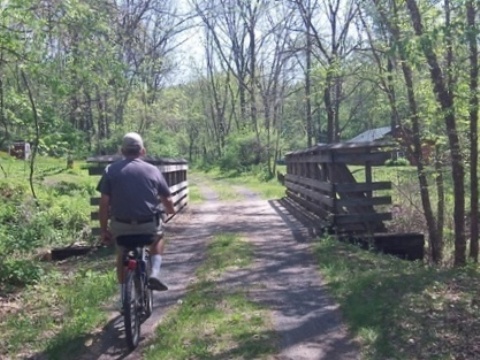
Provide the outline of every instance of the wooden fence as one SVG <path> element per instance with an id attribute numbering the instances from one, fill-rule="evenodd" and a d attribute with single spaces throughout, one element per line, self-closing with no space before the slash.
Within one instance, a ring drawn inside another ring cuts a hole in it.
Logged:
<path id="1" fill-rule="evenodd" d="M 175 159 L 159 158 L 145 157 L 143 160 L 159 168 L 166 180 L 172 194 L 175 209 L 177 213 L 187 206 L 188 202 L 188 182 L 187 178 L 188 168 L 188 161 L 181 159 Z M 121 155 L 113 155 L 111 156 L 100 156 L 88 158 L 87 160 L 89 175 L 96 176 L 102 175 L 105 167 L 111 163 L 121 159 Z M 98 223 L 99 215 L 98 213 L 99 197 L 92 197 L 89 204 L 96 207 L 91 210 L 91 220 Z M 99 235 L 99 227 L 92 227 L 92 235 Z M 167 222 L 171 220 L 174 215 L 171 215 L 164 220 Z"/>
<path id="2" fill-rule="evenodd" d="M 306 211 L 310 215 L 310 221 L 317 221 L 317 227 L 342 235 L 359 235 L 375 238 L 375 234 L 383 234 L 377 237 L 381 243 L 379 247 L 385 248 L 385 242 L 394 243 L 393 237 L 385 234 L 388 231 L 384 222 L 392 219 L 392 214 L 389 205 L 393 202 L 389 191 L 392 187 L 391 181 L 374 181 L 372 173 L 372 167 L 382 165 L 390 158 L 392 144 L 387 143 L 369 142 L 367 143 L 340 143 L 328 145 L 320 145 L 303 150 L 289 153 L 285 156 L 287 172 L 283 179 L 286 189 L 287 199 L 294 203 L 298 211 Z M 397 239 L 410 247 L 414 238 L 414 252 L 409 253 L 409 257 L 417 259 L 423 257 L 423 234 L 397 234 Z M 354 177 L 354 172 L 365 173 L 361 180 Z M 396 242 L 393 247 L 398 247 Z"/>

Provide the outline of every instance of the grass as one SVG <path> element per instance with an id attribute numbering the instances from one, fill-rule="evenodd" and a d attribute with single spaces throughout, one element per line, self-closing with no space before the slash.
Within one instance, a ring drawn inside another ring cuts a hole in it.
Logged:
<path id="1" fill-rule="evenodd" d="M 198 184 L 194 183 L 195 182 L 190 181 L 188 185 L 189 195 L 188 193 L 190 203 L 196 204 L 200 203 L 204 201 L 204 199 L 200 191 Z"/>
<path id="2" fill-rule="evenodd" d="M 238 192 L 235 188 L 233 188 L 231 184 L 216 181 L 214 182 L 210 182 L 209 185 L 217 195 L 219 200 L 224 201 L 232 201 L 241 200 L 245 197 L 244 196 Z"/>
<path id="3" fill-rule="evenodd" d="M 371 253 L 350 245 L 327 238 L 321 240 L 316 247 L 315 253 L 322 273 L 326 279 L 330 290 L 342 308 L 344 317 L 353 333 L 362 341 L 365 360 L 396 359 L 467 359 L 480 358 L 480 324 L 478 320 L 480 285 L 480 278 L 478 270 L 473 268 L 457 269 L 434 268 L 418 263 L 407 262 L 393 257 Z"/>
<path id="4" fill-rule="evenodd" d="M 103 250 L 96 254 L 80 259 L 75 259 L 63 262 L 58 268 L 55 264 L 45 264 L 45 274 L 36 284 L 28 286 L 20 293 L 10 298 L 15 301 L 4 303 L 0 310 L 7 311 L 1 314 L 0 329 L 2 336 L 0 343 L 0 355 L 14 357 L 38 352 L 46 354 L 49 359 L 63 359 L 66 352 L 72 355 L 83 347 L 84 342 L 95 328 L 105 322 L 107 313 L 102 305 L 116 293 L 117 287 L 115 282 L 112 262 L 113 256 L 110 250 Z M 9 303 L 13 308 L 8 308 Z"/>
<path id="5" fill-rule="evenodd" d="M 193 170 L 194 174 L 201 178 L 205 178 L 209 180 L 208 186 L 210 186 L 219 194 L 220 200 L 238 200 L 244 198 L 231 186 L 237 186 L 246 188 L 252 191 L 259 194 L 262 198 L 267 200 L 272 199 L 278 199 L 283 197 L 285 193 L 285 188 L 275 179 L 267 180 L 269 181 L 263 180 L 257 175 L 253 173 L 245 173 L 241 174 L 233 173 L 224 173 L 218 168 L 212 168 L 207 171 L 201 170 Z"/>
<path id="6" fill-rule="evenodd" d="M 200 190 L 200 186 L 206 186 L 212 189 L 221 201 L 231 201 L 240 200 L 244 197 L 236 191 L 231 185 L 224 182 L 214 181 L 211 177 L 207 176 L 203 173 L 193 171 L 193 173 L 189 174 L 190 181 L 189 182 L 189 195 L 192 203 L 199 202 L 204 200 Z M 192 186 L 193 188 L 193 196 L 192 193 Z"/>
<path id="7" fill-rule="evenodd" d="M 227 271 L 231 271 L 248 266 L 251 261 L 251 247 L 236 234 L 219 234 L 213 238 L 208 248 L 206 261 L 197 272 L 198 280 L 193 284 L 189 286 L 188 293 L 181 303 L 171 312 L 167 316 L 157 329 L 156 337 L 147 348 L 144 359 L 169 359 L 262 359 L 274 353 L 275 338 L 268 320 L 268 315 L 262 307 L 250 301 L 243 289 L 229 289 L 221 285 L 222 274 Z"/>

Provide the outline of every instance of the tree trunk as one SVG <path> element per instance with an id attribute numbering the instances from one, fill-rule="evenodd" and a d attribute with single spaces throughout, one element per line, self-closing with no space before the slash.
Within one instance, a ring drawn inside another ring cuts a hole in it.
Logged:
<path id="1" fill-rule="evenodd" d="M 441 247 L 442 239 L 439 237 L 437 225 L 434 216 L 430 200 L 429 189 L 428 183 L 425 172 L 424 161 L 422 152 L 418 108 L 414 92 L 412 70 L 401 53 L 402 69 L 407 88 L 407 94 L 409 106 L 411 114 L 413 137 L 413 141 L 414 149 L 413 153 L 416 163 L 420 188 L 420 192 L 424 214 L 428 229 L 430 247 L 432 259 L 435 263 L 439 263 L 443 259 L 436 257 L 440 253 L 436 250 Z"/>
<path id="2" fill-rule="evenodd" d="M 439 237 L 437 223 L 434 216 L 430 199 L 429 187 L 425 172 L 421 143 L 421 138 L 420 123 L 417 104 L 414 90 L 412 70 L 407 61 L 406 55 L 406 50 L 402 44 L 399 49 L 400 62 L 406 86 L 407 96 L 412 124 L 412 139 L 407 141 L 408 146 L 413 143 L 414 148 L 413 155 L 416 163 L 418 179 L 419 179 L 420 193 L 425 220 L 427 224 L 432 260 L 437 263 L 442 259 L 434 257 L 437 252 L 432 250 L 438 248 L 442 241 Z M 375 4 L 390 32 L 394 42 L 401 44 L 401 34 L 397 24 L 391 21 L 389 16 L 385 14 L 379 0 L 376 0 Z M 393 2 L 393 10 L 394 14 L 393 18 L 397 19 L 397 10 Z"/>
<path id="3" fill-rule="evenodd" d="M 335 140 L 335 131 L 334 127 L 335 121 L 333 108 L 331 96 L 331 79 L 330 70 L 328 70 L 324 92 L 324 103 L 326 108 L 327 114 L 327 135 L 328 143 L 333 143 Z"/>
<path id="4" fill-rule="evenodd" d="M 463 157 L 461 152 L 460 143 L 457 131 L 454 107 L 454 95 L 445 85 L 445 80 L 435 53 L 429 40 L 424 38 L 424 34 L 421 16 L 417 4 L 415 0 L 406 0 L 407 5 L 415 32 L 422 40 L 422 48 L 427 60 L 429 66 L 431 78 L 437 100 L 442 110 L 447 132 L 452 161 L 452 172 L 454 196 L 454 215 L 455 243 L 454 266 L 465 266 L 466 260 L 465 219 L 465 191 L 464 180 L 465 174 L 463 166 Z"/>
<path id="5" fill-rule="evenodd" d="M 431 251 L 432 255 L 432 259 L 436 262 L 440 262 L 443 258 L 443 251 L 444 247 L 443 236 L 445 202 L 444 189 L 443 166 L 442 161 L 441 150 L 440 145 L 435 145 L 435 180 L 437 192 L 437 231 L 438 241 L 432 244 Z"/>
<path id="6" fill-rule="evenodd" d="M 387 85 L 386 89 L 391 111 L 391 117 L 390 115 L 391 123 L 391 129 L 393 133 L 398 125 L 400 125 L 399 116 L 396 101 L 396 95 L 393 78 L 394 65 L 391 56 L 388 56 L 387 63 L 387 72 L 386 81 Z"/>
<path id="7" fill-rule="evenodd" d="M 477 172 L 478 170 L 478 116 L 479 102 L 477 93 L 478 89 L 478 77 L 479 73 L 478 56 L 478 48 L 476 36 L 477 29 L 476 26 L 476 6 L 473 0 L 468 0 L 466 4 L 468 28 L 467 32 L 469 44 L 470 72 L 470 96 L 469 103 L 470 107 L 469 111 L 470 129 L 470 181 L 471 185 L 470 208 L 470 257 L 476 262 L 478 262 L 479 248 L 479 229 L 478 224 L 479 208 L 478 204 L 479 198 L 478 188 L 479 184 Z"/>
<path id="8" fill-rule="evenodd" d="M 307 139 L 307 146 L 310 147 L 313 145 L 312 139 L 313 135 L 313 122 L 312 117 L 311 94 L 311 84 L 312 50 L 312 42 L 309 29 L 306 34 L 307 39 L 306 40 L 307 45 L 306 50 L 306 59 L 305 82 L 305 90 L 306 104 L 305 102 L 306 110 L 306 117 Z M 307 24 L 307 30 L 309 28 Z"/>

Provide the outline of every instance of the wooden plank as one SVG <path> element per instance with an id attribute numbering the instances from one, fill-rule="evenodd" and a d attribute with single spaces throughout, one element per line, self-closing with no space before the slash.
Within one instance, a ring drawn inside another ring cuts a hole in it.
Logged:
<path id="1" fill-rule="evenodd" d="M 286 192 L 288 197 L 289 197 L 296 202 L 301 205 L 309 211 L 310 211 L 321 218 L 325 218 L 328 223 L 328 219 L 331 215 L 331 213 L 315 204 L 297 195 L 292 192 L 287 190 Z"/>
<path id="2" fill-rule="evenodd" d="M 333 190 L 333 184 L 314 179 L 307 178 L 295 175 L 289 174 L 285 175 L 285 180 L 293 183 L 297 183 L 305 186 L 309 186 L 318 190 L 326 192 L 332 192 Z"/>
<path id="3" fill-rule="evenodd" d="M 336 225 L 340 225 L 354 223 L 372 223 L 386 221 L 392 219 L 392 213 L 365 213 L 363 214 L 350 214 L 334 215 L 334 222 Z"/>
<path id="4" fill-rule="evenodd" d="M 188 187 L 188 181 L 183 181 L 183 182 L 170 186 L 169 188 L 172 194 L 177 192 L 183 190 L 183 189 Z"/>
<path id="5" fill-rule="evenodd" d="M 188 165 L 186 164 L 176 164 L 172 165 L 156 165 L 156 166 L 163 174 L 175 172 L 180 171 L 187 171 L 188 169 Z M 88 171 L 89 175 L 94 176 L 98 176 L 103 174 L 105 167 L 109 164 L 104 164 L 106 165 L 100 165 L 92 166 L 88 167 Z"/>
<path id="6" fill-rule="evenodd" d="M 294 192 L 296 192 L 300 193 L 305 197 L 309 197 L 333 209 L 334 205 L 334 199 L 331 198 L 309 189 L 301 185 L 294 184 L 290 182 L 286 182 L 285 184 L 287 188 L 288 189 Z"/>
<path id="7" fill-rule="evenodd" d="M 391 196 L 384 196 L 380 197 L 376 197 L 360 199 L 358 198 L 353 198 L 337 199 L 336 202 L 337 208 L 347 207 L 354 206 L 369 206 L 384 205 L 388 205 L 392 203 L 392 199 Z"/>
<path id="8" fill-rule="evenodd" d="M 162 173 L 167 173 L 171 172 L 184 171 L 188 170 L 188 165 L 186 164 L 178 164 L 176 165 L 156 165 L 156 167 L 158 167 Z"/>
<path id="9" fill-rule="evenodd" d="M 178 184 L 174 185 L 173 185 L 169 187 L 172 194 L 176 193 L 176 192 L 184 190 L 186 188 L 188 188 L 188 181 L 184 181 Z M 90 198 L 90 205 L 93 206 L 98 206 L 100 202 L 100 198 L 98 197 L 94 197 Z"/>
<path id="10" fill-rule="evenodd" d="M 365 181 L 367 184 L 371 184 L 373 182 L 372 177 L 372 169 L 371 162 L 366 162 L 365 167 Z M 367 198 L 372 198 L 373 196 L 372 191 L 368 191 L 366 194 Z"/>
<path id="11" fill-rule="evenodd" d="M 286 153 L 284 157 L 288 162 L 288 159 L 294 159 L 313 152 L 318 152 L 331 153 L 345 151 L 362 151 L 374 149 L 378 149 L 384 147 L 392 148 L 396 148 L 398 146 L 394 142 L 388 141 L 373 141 L 371 142 L 346 142 L 330 144 L 319 144 L 314 146 L 307 149 L 294 151 Z"/>
<path id="12" fill-rule="evenodd" d="M 185 191 L 172 196 L 172 198 L 174 205 L 178 204 L 182 200 L 185 198 L 188 198 L 188 189 L 185 189 Z M 92 211 L 90 215 L 90 219 L 93 220 L 99 220 L 99 212 L 97 211 Z"/>
<path id="13" fill-rule="evenodd" d="M 163 220 L 165 224 L 166 223 L 168 222 L 184 209 L 187 206 L 188 202 L 188 197 L 184 197 L 180 202 L 175 205 L 175 209 L 176 213 L 177 214 L 169 215 Z"/>
<path id="14" fill-rule="evenodd" d="M 367 200 L 364 192 L 338 192 L 337 195 L 342 200 L 346 199 L 350 199 L 361 200 L 358 202 L 362 205 L 352 205 L 348 207 L 346 213 L 355 214 L 367 214 L 376 212 L 373 205 L 369 205 L 364 201 Z M 345 164 L 330 164 L 329 166 L 335 173 L 338 178 L 338 183 L 345 184 L 357 184 L 357 182 L 348 168 Z M 386 231 L 385 225 L 381 222 L 372 223 L 364 223 L 365 230 L 370 231 L 376 230 L 381 231 Z M 356 226 L 359 224 L 351 224 L 347 226 L 350 228 L 354 225 Z M 346 224 L 342 225 L 342 230 L 346 228 Z M 340 208 L 339 211 L 344 209 Z"/>
<path id="15" fill-rule="evenodd" d="M 295 159 L 290 160 L 293 162 L 304 163 L 338 163 L 353 165 L 363 165 L 368 162 L 373 166 L 377 166 L 382 165 L 391 157 L 390 153 L 380 152 L 375 153 L 350 153 L 328 154 L 320 154 L 304 155 Z"/>
<path id="16" fill-rule="evenodd" d="M 154 165 L 169 164 L 188 164 L 187 160 L 183 159 L 167 158 L 152 157 L 152 156 L 147 155 L 141 158 L 143 160 Z M 87 158 L 87 163 L 110 163 L 118 161 L 124 158 L 122 154 L 118 153 L 111 155 L 100 155 L 92 157 Z"/>
<path id="17" fill-rule="evenodd" d="M 179 193 L 173 196 L 172 195 L 172 200 L 175 206 L 181 200 L 186 197 L 188 197 L 188 189 L 186 189 L 186 190 Z"/>
<path id="18" fill-rule="evenodd" d="M 88 167 L 88 173 L 91 177 L 92 176 L 102 175 L 105 168 L 105 166 L 96 166 L 92 167 Z"/>
<path id="19" fill-rule="evenodd" d="M 336 193 L 359 192 L 373 191 L 380 190 L 388 190 L 392 189 L 392 183 L 387 181 L 382 182 L 372 182 L 371 184 L 363 183 L 335 183 L 334 185 Z"/>

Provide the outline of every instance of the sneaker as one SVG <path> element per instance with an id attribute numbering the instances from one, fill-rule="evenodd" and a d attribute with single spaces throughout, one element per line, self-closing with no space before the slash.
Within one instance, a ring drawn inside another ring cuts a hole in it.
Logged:
<path id="1" fill-rule="evenodd" d="M 168 290 L 168 289 L 167 285 L 162 282 L 158 276 L 153 275 L 149 277 L 149 282 L 148 280 L 149 287 L 153 290 L 160 291 L 164 291 Z"/>

